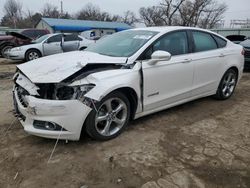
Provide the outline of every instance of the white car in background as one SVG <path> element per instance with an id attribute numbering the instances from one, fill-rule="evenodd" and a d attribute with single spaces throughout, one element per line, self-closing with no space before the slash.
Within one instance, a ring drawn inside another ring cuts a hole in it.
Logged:
<path id="1" fill-rule="evenodd" d="M 242 75 L 244 63 L 243 47 L 233 43 L 217 34 L 206 30 L 184 27 L 152 27 L 123 31 L 102 39 L 85 50 L 56 55 L 39 59 L 17 66 L 17 71 L 14 77 L 15 85 L 13 91 L 16 114 L 27 132 L 34 135 L 50 138 L 57 138 L 69 140 L 79 140 L 81 133 L 85 131 L 94 139 L 103 140 L 112 139 L 120 134 L 131 120 L 203 97 L 210 96 L 223 100 L 231 97 Z"/>
<path id="2" fill-rule="evenodd" d="M 41 57 L 60 53 L 79 50 L 82 50 L 88 47 L 91 44 L 96 42 L 92 40 L 89 40 L 81 36 L 74 34 L 66 34 L 58 33 L 56 34 L 48 34 L 41 37 L 37 39 L 31 44 L 13 48 L 7 52 L 8 59 L 9 58 L 15 60 L 21 60 L 30 61 Z"/>

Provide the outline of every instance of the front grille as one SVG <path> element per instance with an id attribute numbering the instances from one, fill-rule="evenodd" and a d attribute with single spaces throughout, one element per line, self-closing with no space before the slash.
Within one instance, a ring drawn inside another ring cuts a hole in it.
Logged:
<path id="1" fill-rule="evenodd" d="M 18 99 L 22 105 L 26 108 L 28 105 L 28 103 L 25 98 L 26 95 L 29 95 L 28 91 L 25 90 L 25 89 L 18 85 L 16 85 L 16 87 L 17 95 Z"/>
<path id="2" fill-rule="evenodd" d="M 23 121 L 27 120 L 26 119 L 26 117 L 19 111 L 16 99 L 14 93 L 13 94 L 13 98 L 14 106 L 14 110 L 15 112 L 14 113 L 15 117 L 19 118 Z"/>

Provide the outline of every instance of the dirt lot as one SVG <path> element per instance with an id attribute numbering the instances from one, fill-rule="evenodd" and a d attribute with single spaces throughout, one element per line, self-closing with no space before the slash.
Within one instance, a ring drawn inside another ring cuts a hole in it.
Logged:
<path id="1" fill-rule="evenodd" d="M 12 114 L 11 90 L 12 86 L 11 77 L 15 69 L 15 63 L 0 59 L 0 146 L 0 188 L 12 187 L 29 188 L 49 187 L 73 188 L 173 188 L 250 188 L 250 73 L 245 73 L 233 97 L 227 101 L 217 101 L 211 98 L 202 99 L 134 121 L 121 136 L 116 139 L 106 142 L 98 142 L 85 138 L 79 142 L 59 142 L 52 159 L 48 164 L 49 157 L 56 141 L 37 137 L 26 134 L 20 124 Z"/>

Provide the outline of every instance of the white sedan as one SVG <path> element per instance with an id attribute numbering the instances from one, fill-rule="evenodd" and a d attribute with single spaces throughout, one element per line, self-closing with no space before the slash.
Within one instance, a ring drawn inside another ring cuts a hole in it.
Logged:
<path id="1" fill-rule="evenodd" d="M 93 139 L 104 140 L 111 139 L 119 135 L 125 128 L 129 121 L 150 114 L 196 99 L 208 96 L 212 96 L 223 101 L 231 97 L 242 75 L 244 63 L 244 52 L 242 47 L 213 32 L 196 28 L 180 27 L 153 27 L 147 28 L 127 30 L 102 39 L 85 50 L 50 56 L 29 62 L 18 66 L 17 72 L 14 77 L 15 85 L 13 91 L 16 114 L 27 132 L 33 135 L 49 138 L 54 138 L 70 140 L 79 140 L 82 132 L 87 132 Z"/>
<path id="2" fill-rule="evenodd" d="M 7 52 L 7 57 L 14 60 L 22 60 L 29 61 L 40 58 L 40 57 L 45 56 L 56 54 L 64 52 L 74 51 L 78 50 L 82 50 L 86 48 L 91 44 L 96 42 L 93 40 L 89 40 L 81 36 L 79 36 L 75 34 L 67 34 L 58 33 L 54 34 L 48 34 L 41 37 L 36 40 L 31 44 L 13 48 Z"/>

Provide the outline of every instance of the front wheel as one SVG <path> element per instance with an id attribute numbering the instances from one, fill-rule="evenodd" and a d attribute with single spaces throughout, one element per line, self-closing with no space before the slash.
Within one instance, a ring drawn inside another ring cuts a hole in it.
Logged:
<path id="1" fill-rule="evenodd" d="M 231 97 L 234 92 L 237 83 L 238 75 L 237 77 L 237 72 L 233 69 L 229 69 L 224 75 L 217 90 L 217 92 L 215 96 L 215 98 L 221 100 L 225 100 Z"/>
<path id="2" fill-rule="evenodd" d="M 96 109 L 93 109 L 86 120 L 85 124 L 86 126 L 86 131 L 90 137 L 91 137 L 97 140 L 109 140 L 118 136 L 124 129 L 127 125 L 129 121 L 130 115 L 130 105 L 129 101 L 126 96 L 119 92 L 113 92 L 105 97 L 96 105 Z"/>
<path id="3" fill-rule="evenodd" d="M 8 58 L 7 52 L 15 46 L 7 45 L 3 47 L 1 51 L 1 55 L 5 58 Z"/>
<path id="4" fill-rule="evenodd" d="M 29 61 L 37 59 L 41 57 L 41 53 L 37 50 L 28 50 L 30 51 L 26 52 L 25 59 L 27 61 Z"/>

